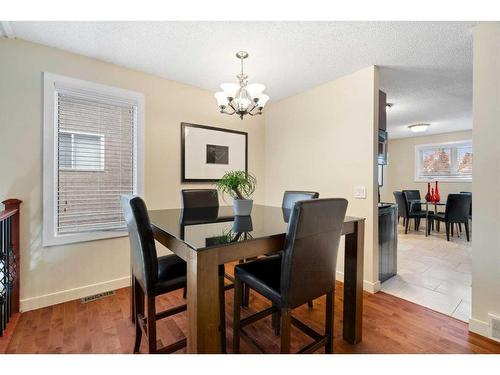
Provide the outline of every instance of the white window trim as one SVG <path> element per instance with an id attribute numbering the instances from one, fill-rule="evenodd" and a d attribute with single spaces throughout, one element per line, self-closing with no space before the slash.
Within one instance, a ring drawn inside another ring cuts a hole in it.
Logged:
<path id="1" fill-rule="evenodd" d="M 72 149 L 71 151 L 72 165 L 74 161 L 74 142 L 73 135 L 77 134 L 78 135 L 82 135 L 93 136 L 100 139 L 100 155 L 101 155 L 99 168 L 86 168 L 64 167 L 59 166 L 59 170 L 80 172 L 78 171 L 91 172 L 100 172 L 104 171 L 105 159 L 105 137 L 103 134 L 87 132 L 76 131 L 70 130 L 59 130 L 59 133 L 69 134 L 72 135 Z"/>
<path id="2" fill-rule="evenodd" d="M 126 236 L 127 230 L 110 230 L 79 233 L 58 234 L 56 230 L 57 200 L 56 176 L 58 172 L 57 157 L 57 134 L 56 122 L 57 94 L 56 85 L 61 85 L 78 88 L 120 98 L 131 100 L 137 105 L 137 125 L 134 129 L 134 148 L 136 167 L 134 186 L 137 188 L 135 194 L 143 195 L 144 179 L 144 94 L 136 92 L 72 78 L 44 72 L 44 122 L 43 145 L 43 246 L 51 246 Z"/>
<path id="3" fill-rule="evenodd" d="M 437 180 L 440 182 L 468 183 L 472 183 L 472 177 L 466 177 L 462 178 L 456 177 L 449 177 L 443 176 L 435 177 L 435 176 L 426 178 L 419 176 L 418 172 L 420 169 L 420 150 L 425 148 L 434 147 L 455 147 L 463 145 L 472 145 L 472 140 L 469 139 L 465 140 L 446 142 L 442 142 L 436 143 L 415 145 L 414 162 L 414 182 L 431 182 Z M 452 150 L 452 160 L 456 160 Z"/>

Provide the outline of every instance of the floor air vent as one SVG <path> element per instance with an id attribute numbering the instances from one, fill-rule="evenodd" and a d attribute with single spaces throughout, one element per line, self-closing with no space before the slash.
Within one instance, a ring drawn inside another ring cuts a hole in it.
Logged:
<path id="1" fill-rule="evenodd" d="M 101 299 L 111 296 L 115 295 L 115 291 L 110 291 L 106 292 L 100 293 L 94 295 L 85 297 L 81 299 L 82 304 L 83 303 L 86 303 Z"/>
<path id="2" fill-rule="evenodd" d="M 498 341 L 500 341 L 500 317 L 492 314 L 489 314 L 490 322 L 490 330 L 491 328 L 490 336 L 494 339 Z"/>

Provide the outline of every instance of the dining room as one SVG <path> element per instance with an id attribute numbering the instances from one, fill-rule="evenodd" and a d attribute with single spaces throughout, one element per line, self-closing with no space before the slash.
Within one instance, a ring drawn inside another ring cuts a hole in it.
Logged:
<path id="1" fill-rule="evenodd" d="M 420 45 L 419 74 L 428 78 L 427 66 L 437 58 L 447 68 L 456 62 L 453 46 L 471 41 L 470 31 L 497 33 L 474 22 L 310 22 L 249 22 L 236 28 L 234 22 L 2 21 L 0 81 L 10 95 L 1 94 L 2 113 L 1 162 L 1 269 L 2 293 L 0 354 L 104 353 L 138 354 L 175 353 L 198 354 L 500 353 L 500 346 L 487 331 L 470 333 L 468 323 L 472 316 L 472 129 L 421 137 L 388 137 L 381 185 L 380 134 L 400 131 L 390 118 L 397 115 L 412 87 L 401 93 L 400 74 L 393 66 L 410 66 L 414 58 L 402 46 L 391 57 L 393 34 L 407 40 L 402 45 Z M 397 275 L 387 281 L 381 279 L 380 202 L 388 202 L 397 216 Z M 445 309 L 408 297 L 403 291 L 423 287 L 452 299 Z M 449 169 L 461 172 L 460 181 L 434 182 L 442 164 L 426 167 L 444 154 L 449 160 Z M 466 222 L 453 213 L 453 205 L 468 209 Z M 294 35 L 301 35 L 303 45 L 290 49 Z M 367 55 L 363 46 L 370 42 L 379 44 Z M 324 50 L 325 43 L 350 58 Z M 247 43 L 248 32 L 263 43 Z M 400 206 L 394 191 L 400 191 L 404 203 Z M 364 41 L 354 47 L 348 40 Z M 282 77 L 301 77 L 294 82 Z M 382 106 L 381 93 L 388 94 Z"/>

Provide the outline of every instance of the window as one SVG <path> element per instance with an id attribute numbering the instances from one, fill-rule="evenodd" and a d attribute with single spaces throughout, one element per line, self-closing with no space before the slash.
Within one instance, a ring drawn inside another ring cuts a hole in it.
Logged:
<path id="1" fill-rule="evenodd" d="M 142 127 L 143 95 L 138 93 L 45 73 L 44 80 L 44 218 L 43 240 L 44 245 L 53 245 L 121 236 L 127 234 L 120 204 L 120 195 L 125 194 L 141 194 L 142 180 Z"/>
<path id="2" fill-rule="evenodd" d="M 442 181 L 472 181 L 472 164 L 473 160 L 472 143 L 469 139 L 468 141 L 453 142 L 440 144 L 418 145 L 415 148 L 415 180 L 419 182 L 438 179 Z"/>
<path id="3" fill-rule="evenodd" d="M 84 133 L 59 129 L 58 135 L 59 139 L 59 162 L 58 164 L 59 170 L 90 171 L 104 171 L 104 134 Z"/>

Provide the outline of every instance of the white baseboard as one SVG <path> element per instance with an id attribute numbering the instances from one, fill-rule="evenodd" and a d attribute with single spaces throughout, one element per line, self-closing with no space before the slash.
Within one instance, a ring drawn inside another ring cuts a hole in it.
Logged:
<path id="1" fill-rule="evenodd" d="M 363 290 L 368 292 L 372 294 L 376 293 L 381 290 L 381 284 L 379 280 L 374 283 L 367 280 L 363 280 Z M 336 279 L 339 281 L 343 282 L 344 280 L 344 273 L 340 271 L 336 271 Z"/>
<path id="2" fill-rule="evenodd" d="M 20 300 L 20 310 L 24 312 L 53 305 L 77 299 L 104 292 L 126 287 L 130 285 L 130 276 L 124 277 L 99 283 L 93 284 L 71 289 L 64 290 L 40 296 L 33 297 Z"/>
<path id="3" fill-rule="evenodd" d="M 490 328 L 488 323 L 477 319 L 471 318 L 469 320 L 469 331 L 490 338 Z"/>

